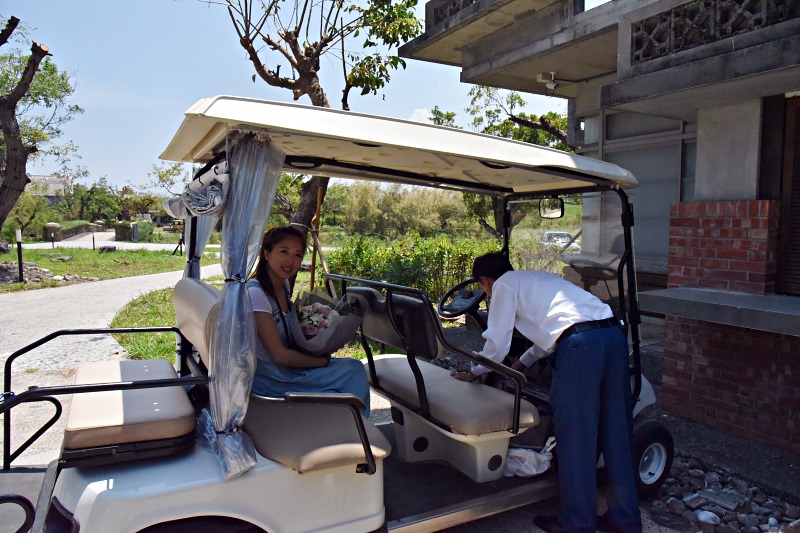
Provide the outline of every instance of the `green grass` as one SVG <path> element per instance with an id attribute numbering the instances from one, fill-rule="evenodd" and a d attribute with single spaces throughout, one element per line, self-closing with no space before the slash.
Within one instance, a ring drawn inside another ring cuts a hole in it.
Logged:
<path id="1" fill-rule="evenodd" d="M 49 270 L 55 275 L 70 275 L 93 278 L 104 280 L 182 270 L 186 262 L 186 255 L 172 255 L 172 251 L 122 250 L 100 254 L 98 250 L 71 248 L 39 249 L 27 249 L 23 248 L 23 263 L 34 263 L 39 267 Z M 24 290 L 61 286 L 70 283 L 61 281 L 14 283 L 0 284 L 0 293 L 14 292 Z M 219 260 L 210 253 L 201 260 L 202 265 L 215 264 Z M 71 257 L 70 260 L 62 261 L 54 259 Z"/>
<path id="2" fill-rule="evenodd" d="M 172 303 L 173 289 L 169 288 L 147 293 L 129 302 L 116 316 L 110 326 L 116 328 L 123 328 L 157 326 L 171 326 L 175 324 L 175 316 Z M 176 350 L 176 337 L 174 333 L 141 333 L 137 334 L 115 334 L 115 338 L 128 352 L 131 359 L 167 359 L 174 362 Z M 334 357 L 348 357 L 360 359 L 366 357 L 359 342 L 353 342 L 335 353 Z M 296 281 L 294 298 L 296 298 L 300 290 L 308 290 L 311 275 L 307 272 L 300 272 Z M 220 288 L 222 284 L 221 279 L 213 279 L 209 282 Z M 377 354 L 379 350 L 376 344 L 373 349 Z"/>
<path id="3" fill-rule="evenodd" d="M 109 327 L 118 328 L 160 326 L 171 326 L 175 324 L 175 316 L 172 303 L 173 288 L 152 291 L 141 296 L 132 301 L 120 311 L 111 323 Z M 154 333 L 120 334 L 114 335 L 115 339 L 129 352 L 130 359 L 168 359 L 174 363 L 176 348 L 176 333 Z"/>

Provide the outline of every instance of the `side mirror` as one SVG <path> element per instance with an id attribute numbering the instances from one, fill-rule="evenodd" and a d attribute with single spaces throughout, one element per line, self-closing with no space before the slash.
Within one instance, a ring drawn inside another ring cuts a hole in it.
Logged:
<path id="1" fill-rule="evenodd" d="M 564 202 L 562 198 L 549 198 L 547 199 L 540 199 L 539 204 L 539 213 L 541 218 L 546 219 L 556 219 L 563 218 L 564 214 Z"/>

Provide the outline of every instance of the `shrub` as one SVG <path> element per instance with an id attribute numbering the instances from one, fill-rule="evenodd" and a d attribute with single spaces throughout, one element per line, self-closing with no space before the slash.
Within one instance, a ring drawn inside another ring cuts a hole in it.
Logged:
<path id="1" fill-rule="evenodd" d="M 358 235 L 345 241 L 340 249 L 329 253 L 327 260 L 331 272 L 357 277 L 388 282 L 417 288 L 424 291 L 435 302 L 451 287 L 471 276 L 472 259 L 482 254 L 500 249 L 498 242 L 490 239 L 478 240 L 442 236 L 423 238 L 415 234 L 390 242 Z"/>
<path id="2" fill-rule="evenodd" d="M 139 242 L 150 242 L 151 237 L 153 234 L 153 223 L 143 220 L 137 221 L 138 231 L 138 238 Z"/>
<path id="3" fill-rule="evenodd" d="M 518 232 L 511 241 L 510 251 L 511 261 L 515 268 L 529 270 L 539 270 L 561 275 L 564 264 L 562 260 L 562 254 L 557 248 L 543 245 L 540 241 L 540 234 L 531 232 Z"/>

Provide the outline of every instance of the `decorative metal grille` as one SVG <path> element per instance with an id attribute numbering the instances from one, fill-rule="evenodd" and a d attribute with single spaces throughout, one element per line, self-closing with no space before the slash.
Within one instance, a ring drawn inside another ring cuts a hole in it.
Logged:
<path id="1" fill-rule="evenodd" d="M 442 4 L 433 9 L 433 24 L 434 26 L 456 14 L 476 2 L 478 0 L 451 0 Z"/>
<path id="2" fill-rule="evenodd" d="M 800 0 L 693 0 L 669 10 L 662 12 L 632 24 L 632 63 L 636 64 L 682 51 L 800 17 Z"/>

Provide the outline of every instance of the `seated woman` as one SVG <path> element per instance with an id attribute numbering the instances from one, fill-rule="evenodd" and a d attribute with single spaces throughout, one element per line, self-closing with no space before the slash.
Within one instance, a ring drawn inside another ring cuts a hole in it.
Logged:
<path id="1" fill-rule="evenodd" d="M 296 349 L 285 316 L 295 311 L 291 298 L 288 280 L 298 272 L 306 249 L 306 242 L 300 230 L 290 226 L 271 229 L 263 237 L 259 260 L 255 273 L 247 284 L 254 312 L 259 341 L 257 367 L 252 391 L 256 394 L 273 397 L 281 397 L 287 392 L 318 392 L 351 393 L 362 399 L 365 406 L 365 416 L 369 415 L 369 387 L 363 364 L 357 360 L 348 358 L 331 358 L 330 354 L 323 356 L 311 356 Z"/>

